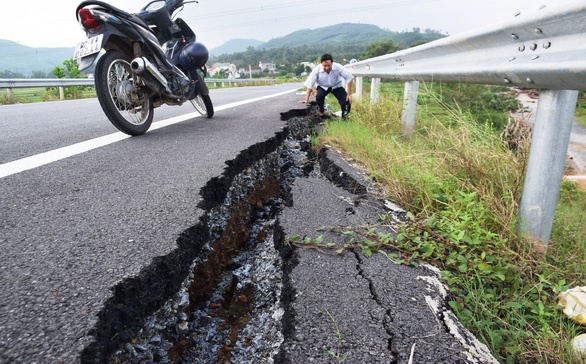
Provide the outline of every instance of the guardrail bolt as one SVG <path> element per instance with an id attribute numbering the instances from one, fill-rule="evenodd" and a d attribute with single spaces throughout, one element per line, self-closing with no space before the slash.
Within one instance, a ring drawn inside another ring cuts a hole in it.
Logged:
<path id="1" fill-rule="evenodd" d="M 543 44 L 543 48 L 546 49 L 550 48 L 551 46 L 551 42 L 546 42 L 544 43 Z"/>
<path id="2" fill-rule="evenodd" d="M 532 43 L 534 44 L 531 44 L 530 49 L 533 51 L 535 51 L 537 48 L 538 47 L 536 43 Z"/>
<path id="3" fill-rule="evenodd" d="M 516 57 L 513 57 L 509 59 L 509 62 L 513 62 L 512 61 L 516 60 Z"/>
<path id="4" fill-rule="evenodd" d="M 547 5 L 544 4 L 542 5 L 538 8 L 538 10 L 542 10 L 542 9 L 546 8 Z"/>
<path id="5" fill-rule="evenodd" d="M 519 46 L 518 50 L 521 52 L 523 52 L 524 51 L 526 47 L 524 45 L 520 45 L 522 46 Z"/>
<path id="6" fill-rule="evenodd" d="M 535 83 L 534 82 L 531 78 L 527 78 L 526 81 L 531 84 Z"/>
<path id="7" fill-rule="evenodd" d="M 518 11 L 514 13 L 514 17 L 516 17 L 522 14 L 520 13 L 522 12 Z"/>
<path id="8" fill-rule="evenodd" d="M 531 59 L 534 60 L 538 59 L 540 56 L 538 55 L 533 56 Z"/>
<path id="9" fill-rule="evenodd" d="M 536 34 L 542 34 L 542 30 L 538 28 L 535 28 L 534 31 Z"/>
<path id="10" fill-rule="evenodd" d="M 505 83 L 507 84 L 511 84 L 511 80 L 505 77 L 504 80 Z"/>
<path id="11" fill-rule="evenodd" d="M 511 36 L 513 40 L 518 40 L 519 38 L 516 34 L 512 33 Z"/>

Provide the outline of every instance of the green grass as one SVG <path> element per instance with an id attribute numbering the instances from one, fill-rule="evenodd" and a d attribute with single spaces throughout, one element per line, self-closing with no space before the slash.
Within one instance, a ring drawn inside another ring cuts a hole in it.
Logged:
<path id="1" fill-rule="evenodd" d="M 12 99 L 8 95 L 7 89 L 0 89 L 0 104 L 29 103 L 52 101 L 56 101 L 60 98 L 58 88 L 49 88 L 39 87 L 37 88 L 14 88 L 12 94 Z M 209 89 L 218 89 L 230 87 L 262 86 L 278 84 L 286 82 L 296 82 L 296 79 L 291 80 L 283 78 L 279 78 L 275 81 L 260 79 L 254 79 L 254 83 L 228 83 L 224 84 L 218 83 L 208 83 Z M 91 98 L 96 97 L 95 88 L 93 87 L 81 86 L 83 87 L 65 87 L 65 99 Z"/>
<path id="2" fill-rule="evenodd" d="M 579 96 L 579 97 L 576 109 L 575 118 L 580 125 L 585 128 L 586 128 L 586 94 L 585 92 L 581 92 Z"/>
<path id="3" fill-rule="evenodd" d="M 58 88 L 49 88 L 39 87 L 37 88 L 19 88 L 13 89 L 12 98 L 10 98 L 6 89 L 0 89 L 0 104 L 30 103 L 59 100 L 59 92 Z M 87 98 L 96 97 L 95 88 L 83 86 L 85 87 L 65 87 L 65 99 Z"/>
<path id="4" fill-rule="evenodd" d="M 545 254 L 536 252 L 530 243 L 516 236 L 516 217 L 521 194 L 528 144 L 520 145 L 516 153 L 509 150 L 490 120 L 477 121 L 472 113 L 451 105 L 433 92 L 422 91 L 415 132 L 409 140 L 401 136 L 400 116 L 402 104 L 397 88 L 387 93 L 384 88 L 378 104 L 355 102 L 349 122 L 331 121 L 314 142 L 319 146 L 330 145 L 362 164 L 372 178 L 385 187 L 389 198 L 404 206 L 414 217 L 412 223 L 401 231 L 395 245 L 400 251 L 400 260 L 416 264 L 420 260 L 426 260 L 437 266 L 455 298 L 450 305 L 467 328 L 489 346 L 497 359 L 504 363 L 571 363 L 570 340 L 586 330 L 565 317 L 557 305 L 558 293 L 569 287 L 585 285 L 586 262 L 586 192 L 579 191 L 574 183 L 564 182 L 549 247 Z"/>

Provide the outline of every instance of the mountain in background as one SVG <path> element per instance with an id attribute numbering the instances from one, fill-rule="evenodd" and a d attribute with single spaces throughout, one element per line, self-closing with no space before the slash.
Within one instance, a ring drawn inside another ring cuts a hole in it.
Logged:
<path id="1" fill-rule="evenodd" d="M 72 57 L 74 52 L 75 47 L 51 48 L 38 48 L 30 47 L 8 40 L 0 39 L 0 72 L 9 71 L 13 73 L 19 73 L 27 77 L 45 77 L 41 75 L 51 73 L 52 68 L 56 66 L 63 66 L 63 61 Z M 36 76 L 32 74 L 35 72 Z"/>
<path id="2" fill-rule="evenodd" d="M 416 43 L 432 41 L 447 36 L 435 30 L 414 28 L 410 31 L 394 32 L 369 24 L 344 23 L 315 29 L 303 29 L 282 37 L 274 38 L 265 43 L 254 39 L 233 39 L 216 48 L 210 50 L 210 62 L 218 61 L 239 63 L 244 65 L 257 64 L 261 60 L 272 60 L 281 64 L 285 63 L 294 64 L 303 61 L 316 60 L 323 52 L 329 52 L 336 56 L 339 60 L 357 58 L 363 53 L 367 45 L 391 40 L 396 45 L 403 49 L 410 47 Z M 63 61 L 72 57 L 75 48 L 37 48 L 25 46 L 9 40 L 0 39 L 0 78 L 41 77 L 53 77 L 50 72 L 54 66 L 63 66 Z"/>
<path id="3" fill-rule="evenodd" d="M 298 47 L 298 46 L 319 44 L 323 45 L 342 44 L 369 44 L 388 40 L 392 33 L 374 25 L 349 23 L 340 24 L 314 29 L 305 29 L 294 32 L 286 36 L 273 39 L 261 45 L 266 49 L 286 47 Z"/>
<path id="4" fill-rule="evenodd" d="M 404 49 L 420 44 L 446 37 L 446 35 L 435 30 L 415 28 L 409 31 L 395 32 L 383 29 L 374 25 L 366 24 L 343 23 L 315 29 L 306 29 L 297 31 L 283 37 L 275 38 L 254 48 L 248 48 L 244 51 L 230 54 L 223 54 L 210 57 L 209 63 L 222 62 L 229 62 L 234 64 L 238 67 L 245 67 L 258 64 L 260 60 L 271 61 L 277 66 L 279 74 L 287 74 L 291 73 L 298 74 L 303 72 L 303 68 L 299 66 L 301 62 L 317 62 L 322 54 L 327 53 L 332 54 L 335 60 L 341 63 L 348 62 L 353 59 L 363 59 L 367 46 L 376 43 L 391 43 L 395 48 Z"/>
<path id="5" fill-rule="evenodd" d="M 265 42 L 259 40 L 253 39 L 232 39 L 219 46 L 209 50 L 211 56 L 218 55 L 227 54 L 245 51 L 250 47 L 256 47 L 261 45 Z"/>

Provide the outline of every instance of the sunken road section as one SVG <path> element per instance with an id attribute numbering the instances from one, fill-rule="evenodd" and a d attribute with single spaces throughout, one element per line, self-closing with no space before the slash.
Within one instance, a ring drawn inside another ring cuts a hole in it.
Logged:
<path id="1" fill-rule="evenodd" d="M 370 180 L 350 166 L 335 152 L 324 150 L 315 156 L 310 147 L 310 135 L 323 124 L 316 116 L 315 104 L 306 109 L 292 110 L 281 115 L 288 126 L 268 140 L 250 147 L 227 163 L 223 174 L 209 181 L 200 191 L 203 201 L 197 206 L 205 211 L 198 223 L 181 235 L 173 253 L 155 260 L 136 277 L 125 280 L 115 287 L 113 295 L 100 313 L 98 322 L 91 334 L 95 339 L 82 353 L 81 363 L 395 363 L 497 363 L 485 347 L 458 323 L 446 304 L 449 297 L 433 269 L 409 267 L 395 264 L 385 255 L 378 253 L 367 259 L 358 251 L 349 250 L 341 254 L 286 244 L 290 236 L 313 237 L 322 234 L 332 246 L 343 247 L 346 239 L 332 230 L 318 233 L 316 228 L 376 224 L 379 217 L 385 214 L 388 232 L 393 235 L 397 225 L 405 222 L 405 212 L 377 198 Z"/>
<path id="2" fill-rule="evenodd" d="M 254 145 L 243 151 L 233 160 L 227 161 L 223 174 L 209 181 L 200 192 L 202 199 L 198 207 L 206 211 L 198 224 L 183 232 L 177 242 L 177 248 L 169 255 L 157 258 L 136 277 L 126 279 L 114 288 L 113 294 L 99 314 L 99 319 L 91 334 L 95 339 L 81 354 L 81 363 L 205 362 L 228 362 L 237 355 L 236 347 L 250 349 L 252 340 L 259 347 L 270 347 L 258 356 L 271 357 L 282 338 L 278 324 L 281 277 L 281 258 L 274 245 L 272 229 L 275 216 L 285 203 L 279 196 L 287 196 L 287 185 L 307 167 L 306 155 L 290 136 L 290 128 L 285 128 L 270 139 Z M 256 339 L 250 336 L 240 339 L 241 331 L 257 331 L 259 324 L 270 331 L 275 339 Z M 302 121 L 296 124 L 299 128 L 307 118 L 308 110 L 294 110 L 281 116 L 286 120 L 295 117 Z M 305 134 L 305 146 L 309 145 L 308 128 L 306 124 L 301 132 L 295 130 L 294 135 Z M 264 321 L 245 327 L 253 318 Z M 267 312 L 272 308 L 273 312 L 268 317 Z"/>

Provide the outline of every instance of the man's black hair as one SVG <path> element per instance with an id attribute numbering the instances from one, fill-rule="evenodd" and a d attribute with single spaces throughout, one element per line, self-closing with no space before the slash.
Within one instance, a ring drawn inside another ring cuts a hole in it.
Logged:
<path id="1" fill-rule="evenodd" d="M 323 54 L 321 57 L 320 63 L 325 61 L 330 60 L 332 63 L 333 61 L 333 57 L 331 55 L 326 53 L 327 54 Z"/>

